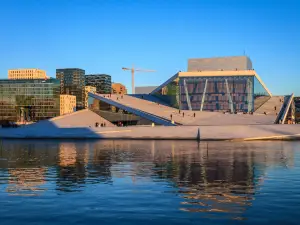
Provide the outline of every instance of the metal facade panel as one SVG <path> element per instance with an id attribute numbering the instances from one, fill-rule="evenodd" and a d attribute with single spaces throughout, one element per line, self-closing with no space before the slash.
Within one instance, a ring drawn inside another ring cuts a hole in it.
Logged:
<path id="1" fill-rule="evenodd" d="M 233 57 L 224 57 L 204 58 L 197 58 L 189 59 L 188 62 L 188 72 L 199 71 L 210 71 L 225 70 L 223 71 L 230 70 L 251 70 L 252 68 L 252 63 L 250 59 L 246 56 L 235 56 Z"/>
<path id="2" fill-rule="evenodd" d="M 135 94 L 148 94 L 152 92 L 152 91 L 158 87 L 159 86 L 143 86 L 139 87 L 135 87 Z"/>

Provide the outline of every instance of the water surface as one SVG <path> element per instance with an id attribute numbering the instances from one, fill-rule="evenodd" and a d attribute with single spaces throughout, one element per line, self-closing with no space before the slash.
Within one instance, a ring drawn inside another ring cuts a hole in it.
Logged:
<path id="1" fill-rule="evenodd" d="M 3 140 L 0 149 L 0 223 L 4 225 L 9 224 L 110 224 L 256 224 L 299 224 L 300 206 L 300 142 L 207 142 L 199 143 L 191 141 L 44 141 L 29 140 L 27 141 Z"/>

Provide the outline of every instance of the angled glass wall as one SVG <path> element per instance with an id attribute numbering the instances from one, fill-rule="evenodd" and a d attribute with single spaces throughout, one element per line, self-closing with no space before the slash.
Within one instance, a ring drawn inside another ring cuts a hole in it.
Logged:
<path id="1" fill-rule="evenodd" d="M 264 86 L 259 82 L 255 76 L 192 76 L 178 77 L 169 82 L 158 91 L 153 94 L 173 107 L 184 110 L 209 111 L 247 112 L 253 112 L 270 98 L 270 96 Z"/>
<path id="2" fill-rule="evenodd" d="M 235 76 L 221 77 L 215 76 L 217 77 L 180 77 L 180 89 L 181 95 L 180 97 L 182 109 L 189 110 L 212 111 L 247 111 L 251 111 L 253 108 L 252 104 L 253 100 L 253 77 L 247 76 Z"/>
<path id="3" fill-rule="evenodd" d="M 172 80 L 166 83 L 166 85 L 164 86 L 159 90 L 152 94 L 154 95 L 171 106 L 172 107 L 176 108 L 180 108 L 180 92 L 179 81 L 179 77 L 177 77 Z"/>
<path id="4" fill-rule="evenodd" d="M 255 111 L 267 101 L 270 99 L 270 96 L 267 91 L 264 87 L 256 77 L 254 77 L 254 111 Z"/>

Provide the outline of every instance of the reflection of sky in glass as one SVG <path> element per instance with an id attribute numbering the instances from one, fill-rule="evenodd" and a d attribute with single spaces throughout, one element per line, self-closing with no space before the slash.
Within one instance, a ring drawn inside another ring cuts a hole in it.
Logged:
<path id="1" fill-rule="evenodd" d="M 268 92 L 266 90 L 263 86 L 258 80 L 255 76 L 254 78 L 254 94 L 257 95 L 261 96 L 261 95 L 265 96 L 269 96 Z"/>
<path id="2" fill-rule="evenodd" d="M 178 77 L 174 79 L 175 80 L 169 82 L 159 90 L 153 94 L 159 98 L 173 107 L 178 108 L 179 108 L 180 103 L 179 100 L 179 79 Z"/>
<path id="3" fill-rule="evenodd" d="M 263 223 L 265 217 L 274 221 L 286 221 L 295 222 L 297 218 L 294 208 L 298 200 L 294 196 L 299 195 L 300 155 L 298 142 L 249 142 L 245 143 L 221 142 L 212 142 L 204 143 L 177 141 L 70 141 L 66 142 L 48 141 L 4 141 L 0 157 L 0 203 L 4 206 L 0 208 L 0 219 L 4 223 L 10 219 L 16 223 L 29 224 L 33 221 L 45 221 L 45 218 L 55 217 L 54 222 L 59 223 L 91 223 L 96 220 L 106 223 L 142 223 L 177 223 L 191 224 L 195 222 L 232 224 L 232 219 Z"/>

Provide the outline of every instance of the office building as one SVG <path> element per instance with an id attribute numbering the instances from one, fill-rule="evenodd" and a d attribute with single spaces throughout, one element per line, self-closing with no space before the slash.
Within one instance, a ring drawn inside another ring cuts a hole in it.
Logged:
<path id="1" fill-rule="evenodd" d="M 96 92 L 100 94 L 110 94 L 111 92 L 111 85 L 112 87 L 111 80 L 111 76 L 106 74 L 91 74 L 85 76 L 85 85 L 87 86 L 91 86 L 96 87 Z"/>
<path id="2" fill-rule="evenodd" d="M 61 94 L 73 95 L 76 96 L 76 106 L 77 110 L 83 109 L 85 106 L 85 101 L 84 103 L 85 97 L 85 70 L 80 69 L 76 68 L 68 68 L 64 69 L 57 69 L 56 72 L 56 78 L 59 79 L 61 84 L 60 89 Z"/>
<path id="3" fill-rule="evenodd" d="M 232 57 L 205 59 L 194 59 L 188 61 L 188 72 L 179 72 L 173 76 L 150 93 L 154 95 L 167 103 L 173 107 L 184 110 L 215 111 L 244 112 L 253 112 L 270 98 L 272 95 L 257 73 L 253 70 L 251 61 L 248 57 L 243 56 L 239 57 Z"/>
<path id="4" fill-rule="evenodd" d="M 38 69 L 10 69 L 12 70 L 8 70 L 8 79 L 13 79 L 11 80 L 20 79 L 47 79 L 46 72 L 46 71 Z"/>
<path id="5" fill-rule="evenodd" d="M 54 79 L 42 80 L 41 79 L 35 80 L 28 79 L 24 80 L 20 80 L 0 79 L 0 121 L 11 121 L 15 122 L 30 121 L 37 121 L 50 118 L 55 117 L 60 115 L 60 84 L 59 80 Z"/>
<path id="6" fill-rule="evenodd" d="M 74 112 L 76 104 L 76 97 L 68 95 L 60 95 L 60 80 L 49 78 L 51 79 L 45 80 L 37 79 L 33 80 L 29 79 L 23 80 L 18 80 L 0 79 L 0 121 L 23 122 L 34 122 Z"/>
<path id="7" fill-rule="evenodd" d="M 119 83 L 113 83 L 112 86 L 112 93 L 115 94 L 127 94 L 127 90 L 125 86 L 123 84 Z"/>
<path id="8" fill-rule="evenodd" d="M 72 113 L 76 111 L 76 96 L 70 95 L 60 95 L 60 115 L 64 115 Z"/>
<path id="9" fill-rule="evenodd" d="M 88 95 L 89 91 L 91 93 L 96 93 L 96 87 L 90 86 L 85 86 L 85 102 L 84 100 L 85 104 L 85 108 L 88 108 Z"/>

